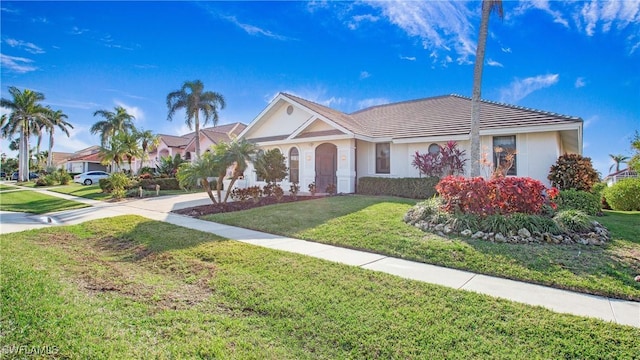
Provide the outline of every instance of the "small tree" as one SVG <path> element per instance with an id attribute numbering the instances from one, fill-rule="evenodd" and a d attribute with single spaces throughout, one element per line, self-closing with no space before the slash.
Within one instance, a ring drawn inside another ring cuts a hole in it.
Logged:
<path id="1" fill-rule="evenodd" d="M 590 158 L 582 156 L 578 154 L 565 154 L 559 157 L 555 165 L 552 165 L 548 178 L 551 182 L 552 186 L 556 187 L 561 190 L 575 189 L 576 190 L 590 191 L 593 185 L 599 182 L 599 177 L 598 172 L 594 169 Z"/>
<path id="2" fill-rule="evenodd" d="M 640 172 L 640 132 L 636 129 L 634 136 L 634 137 L 631 142 L 631 146 L 634 153 L 630 160 L 628 162 L 628 166 L 633 170 Z"/>
<path id="3" fill-rule="evenodd" d="M 221 165 L 221 163 L 214 153 L 210 152 L 205 152 L 202 156 L 192 163 L 181 163 L 177 172 L 176 176 L 181 187 L 193 187 L 201 184 L 211 200 L 214 204 L 218 203 L 214 195 L 208 178 L 218 177 L 220 173 L 224 169 Z"/>
<path id="4" fill-rule="evenodd" d="M 264 179 L 268 185 L 280 181 L 286 177 L 288 168 L 286 167 L 285 158 L 279 149 L 275 148 L 264 152 L 260 152 L 257 156 L 254 163 L 255 170 L 258 176 Z"/>

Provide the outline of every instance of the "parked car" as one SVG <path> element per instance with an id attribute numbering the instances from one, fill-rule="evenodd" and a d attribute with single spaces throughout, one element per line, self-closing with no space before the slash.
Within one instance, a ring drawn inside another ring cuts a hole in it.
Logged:
<path id="1" fill-rule="evenodd" d="M 40 176 L 38 174 L 33 172 L 29 172 L 29 180 L 36 179 Z M 11 180 L 17 181 L 19 178 L 19 172 L 14 172 L 11 177 Z"/>
<path id="2" fill-rule="evenodd" d="M 86 185 L 91 185 L 95 183 L 98 183 L 100 179 L 108 178 L 110 175 L 109 173 L 102 171 L 91 171 L 83 173 L 78 175 L 74 176 L 74 182 Z"/>

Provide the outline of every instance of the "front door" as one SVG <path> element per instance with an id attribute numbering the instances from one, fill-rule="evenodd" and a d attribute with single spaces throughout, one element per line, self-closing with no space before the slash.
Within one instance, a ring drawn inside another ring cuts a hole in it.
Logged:
<path id="1" fill-rule="evenodd" d="M 337 147 L 334 145 L 329 143 L 325 143 L 318 146 L 315 151 L 315 171 L 316 175 L 315 180 L 317 192 L 322 193 L 326 192 L 327 187 L 331 184 L 337 186 L 336 170 L 337 166 Z"/>

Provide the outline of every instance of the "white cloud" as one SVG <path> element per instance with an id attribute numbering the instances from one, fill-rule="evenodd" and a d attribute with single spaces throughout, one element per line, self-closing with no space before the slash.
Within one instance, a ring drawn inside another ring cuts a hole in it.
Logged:
<path id="1" fill-rule="evenodd" d="M 523 79 L 516 79 L 506 88 L 501 89 L 501 102 L 516 103 L 535 91 L 549 87 L 555 84 L 559 81 L 559 74 L 548 74 L 546 75 L 540 75 Z"/>
<path id="2" fill-rule="evenodd" d="M 433 52 L 443 52 L 448 53 L 454 50 L 457 63 L 470 63 L 469 58 L 475 56 L 476 43 L 473 39 L 475 31 L 470 21 L 473 15 L 467 8 L 465 3 L 456 1 L 451 2 L 437 1 L 409 1 L 405 2 L 385 1 L 368 1 L 369 5 L 382 11 L 383 16 L 411 36 L 420 38 L 424 48 Z"/>
<path id="3" fill-rule="evenodd" d="M 501 51 L 505 53 L 510 53 L 512 52 L 511 48 L 507 48 L 503 47 L 502 46 Z"/>
<path id="4" fill-rule="evenodd" d="M 359 74 L 359 79 L 361 80 L 371 77 L 371 74 L 369 72 L 365 71 L 361 71 L 360 76 Z"/>
<path id="5" fill-rule="evenodd" d="M 292 40 L 287 37 L 280 35 L 253 25 L 242 23 L 234 16 L 223 16 L 222 18 L 232 23 L 240 28 L 250 35 L 261 35 L 270 38 L 278 40 Z"/>
<path id="6" fill-rule="evenodd" d="M 75 152 L 86 148 L 96 144 L 99 142 L 97 136 L 89 134 L 89 127 L 79 126 L 73 124 L 75 128 L 68 128 L 69 132 L 69 138 L 63 132 L 56 132 L 55 135 L 53 151 L 58 152 Z"/>
<path id="7" fill-rule="evenodd" d="M 369 99 L 364 99 L 357 102 L 357 106 L 359 110 L 379 105 L 386 104 L 390 103 L 389 99 L 385 98 L 367 98 Z"/>
<path id="8" fill-rule="evenodd" d="M 585 129 L 588 128 L 597 122 L 598 122 L 599 118 L 599 116 L 598 115 L 594 115 L 589 118 L 585 120 L 584 119 L 583 125 Z"/>
<path id="9" fill-rule="evenodd" d="M 8 56 L 9 55 L 0 54 L 0 63 L 4 69 L 12 72 L 21 73 L 27 73 L 33 71 L 38 70 L 38 67 L 30 65 L 29 64 L 33 63 L 33 60 L 27 58 Z"/>
<path id="10" fill-rule="evenodd" d="M 505 67 L 499 62 L 495 61 L 491 59 L 488 59 L 486 62 L 486 63 L 488 66 L 499 67 Z"/>
<path id="11" fill-rule="evenodd" d="M 347 25 L 349 29 L 354 30 L 358 28 L 362 22 L 366 21 L 371 22 L 377 22 L 379 19 L 379 17 L 370 14 L 367 14 L 363 15 L 356 15 L 351 18 L 351 21 L 347 22 Z"/>
<path id="12" fill-rule="evenodd" d="M 585 86 L 586 86 L 586 82 L 584 78 L 585 77 L 578 77 L 575 82 L 574 86 L 576 87 L 574 88 L 581 88 Z"/>
<path id="13" fill-rule="evenodd" d="M 404 56 L 400 55 L 400 59 L 405 60 L 411 61 L 415 61 L 418 59 L 414 56 Z"/>
<path id="14" fill-rule="evenodd" d="M 85 33 L 89 31 L 88 29 L 82 29 L 76 26 L 75 26 L 71 29 L 70 33 L 73 35 L 80 35 Z"/>
<path id="15" fill-rule="evenodd" d="M 145 117 L 144 114 L 143 110 L 138 107 L 128 105 L 118 100 L 113 100 L 117 107 L 118 106 L 125 108 L 127 111 L 127 113 L 134 116 L 136 121 L 143 121 Z"/>
<path id="16" fill-rule="evenodd" d="M 35 54 L 41 54 L 46 52 L 36 45 L 30 42 L 25 42 L 25 41 L 8 38 L 9 39 L 5 39 L 5 43 L 11 47 L 18 48 L 22 49 L 30 53 Z"/>

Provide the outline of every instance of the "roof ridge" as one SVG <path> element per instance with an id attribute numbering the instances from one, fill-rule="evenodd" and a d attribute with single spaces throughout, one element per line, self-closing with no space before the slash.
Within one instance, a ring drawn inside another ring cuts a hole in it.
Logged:
<path id="1" fill-rule="evenodd" d="M 556 116 L 568 119 L 577 120 L 581 120 L 581 118 L 577 117 L 544 110 L 536 109 L 529 107 L 522 106 L 510 104 L 502 102 L 494 101 L 485 99 L 481 99 L 481 102 L 494 105 L 520 110 L 523 110 L 547 115 Z M 469 97 L 453 93 L 449 96 L 451 96 L 460 98 L 468 100 L 472 99 Z"/>

